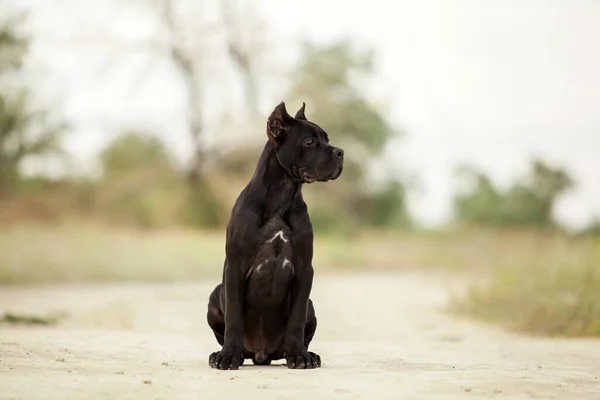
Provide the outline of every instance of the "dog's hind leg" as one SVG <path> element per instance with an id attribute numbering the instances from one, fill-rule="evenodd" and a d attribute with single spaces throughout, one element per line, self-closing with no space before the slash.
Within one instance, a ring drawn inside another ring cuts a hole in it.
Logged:
<path id="1" fill-rule="evenodd" d="M 214 334 L 218 342 L 221 346 L 224 344 L 225 322 L 223 313 L 220 306 L 220 295 L 222 284 L 219 284 L 210 295 L 209 299 L 207 317 L 208 323 Z"/>
<path id="2" fill-rule="evenodd" d="M 210 295 L 208 304 L 207 319 L 208 323 L 214 334 L 219 344 L 223 346 L 224 342 L 225 326 L 224 314 L 222 310 L 221 294 L 222 284 L 218 284 Z M 215 367 L 215 360 L 219 352 L 214 352 L 209 357 L 209 365 Z M 242 365 L 244 360 L 242 358 Z"/>
<path id="3" fill-rule="evenodd" d="M 317 320 L 313 302 L 309 299 L 308 307 L 307 312 L 307 319 L 304 332 L 304 344 L 307 350 L 308 350 L 310 343 L 312 340 L 316 331 L 317 325 Z M 309 354 L 311 359 L 311 363 L 315 367 L 321 367 L 321 361 L 320 356 L 314 353 L 309 351 Z"/>
<path id="4" fill-rule="evenodd" d="M 304 344 L 307 350 L 309 347 L 309 345 L 313 338 L 316 331 L 317 325 L 317 321 L 315 311 L 312 300 L 309 299 L 309 302 L 307 311 L 307 319 L 304 332 Z"/>
<path id="5" fill-rule="evenodd" d="M 207 315 L 207 321 L 215 336 L 219 344 L 223 346 L 224 342 L 225 326 L 224 314 L 221 305 L 221 296 L 222 284 L 218 284 L 210 296 L 209 299 Z M 214 352 L 209 357 L 209 365 L 215 368 L 215 363 L 218 352 Z"/>

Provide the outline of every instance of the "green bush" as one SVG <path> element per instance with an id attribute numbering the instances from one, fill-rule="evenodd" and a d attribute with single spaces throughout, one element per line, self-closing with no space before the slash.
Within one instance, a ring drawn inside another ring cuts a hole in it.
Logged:
<path id="1" fill-rule="evenodd" d="M 597 242 L 589 245 L 586 252 L 578 256 L 571 252 L 569 259 L 553 259 L 552 254 L 532 263 L 492 270 L 490 282 L 471 288 L 467 295 L 455 303 L 455 310 L 459 313 L 502 325 L 511 329 L 538 334 L 557 336 L 600 336 L 600 246 Z"/>
<path id="2" fill-rule="evenodd" d="M 552 213 L 554 205 L 560 196 L 573 186 L 573 182 L 566 172 L 560 168 L 554 168 L 534 159 L 531 166 L 529 175 L 513 183 L 505 192 L 499 188 L 484 174 L 469 168 L 460 170 L 461 175 L 465 176 L 470 184 L 470 188 L 458 194 L 454 200 L 454 209 L 456 217 L 459 221 L 464 223 L 497 227 L 528 227 L 549 228 L 555 226 Z"/>
<path id="3" fill-rule="evenodd" d="M 222 227 L 226 221 L 223 206 L 219 199 L 205 182 L 198 182 L 195 186 L 188 188 L 187 193 L 186 201 L 180 216 L 184 225 L 209 228 Z"/>
<path id="4" fill-rule="evenodd" d="M 318 234 L 340 234 L 346 236 L 351 236 L 352 231 L 356 231 L 357 223 L 354 218 L 347 216 L 345 210 L 334 203 L 313 202 L 313 204 L 308 204 L 311 222 L 314 230 Z"/>
<path id="5" fill-rule="evenodd" d="M 371 183 L 368 174 L 370 163 L 384 158 L 383 152 L 390 141 L 401 137 L 399 130 L 390 122 L 387 108 L 364 92 L 364 84 L 373 77 L 375 66 L 374 53 L 369 49 L 361 48 L 348 41 L 343 40 L 322 46 L 308 43 L 303 45 L 299 62 L 292 72 L 287 97 L 298 104 L 306 102 L 306 117 L 319 125 L 330 135 L 332 144 L 346 149 L 344 172 L 336 182 L 319 187 L 320 196 L 333 204 L 326 207 L 319 206 L 311 209 L 311 218 L 315 226 L 322 230 L 349 231 L 348 223 L 357 226 L 401 226 L 407 223 L 408 213 L 404 199 L 405 185 L 399 180 L 393 180 L 377 192 L 369 193 L 367 189 Z"/>

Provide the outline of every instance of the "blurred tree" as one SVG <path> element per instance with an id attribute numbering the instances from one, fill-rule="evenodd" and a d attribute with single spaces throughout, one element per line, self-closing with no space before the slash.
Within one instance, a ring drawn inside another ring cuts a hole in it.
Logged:
<path id="1" fill-rule="evenodd" d="M 535 198 L 540 203 L 540 217 L 550 221 L 552 218 L 552 213 L 554 205 L 558 197 L 568 190 L 574 187 L 574 182 L 567 172 L 560 168 L 554 168 L 542 162 L 535 160 L 533 164 L 533 170 L 530 184 Z"/>
<path id="2" fill-rule="evenodd" d="M 5 13 L 1 13 L 0 20 L 0 196 L 10 193 L 19 177 L 19 165 L 28 157 L 60 152 L 59 139 L 66 128 L 66 124 L 54 124 L 48 121 L 47 112 L 34 109 L 30 100 L 29 91 L 22 81 L 20 74 L 23 59 L 28 49 L 29 39 L 20 29 L 24 20 L 24 15 L 12 15 Z"/>
<path id="3" fill-rule="evenodd" d="M 577 232 L 577 236 L 587 236 L 591 237 L 600 238 L 600 217 L 595 216 L 583 228 Z M 598 248 L 598 255 L 600 260 L 600 245 Z"/>
<path id="4" fill-rule="evenodd" d="M 382 187 L 372 193 L 367 193 L 367 195 L 362 195 L 365 209 L 361 213 L 365 215 L 372 225 L 376 227 L 401 227 L 405 228 L 411 226 L 411 219 L 407 209 L 406 196 L 406 187 L 405 183 L 397 180 L 393 180 L 388 182 Z"/>
<path id="5" fill-rule="evenodd" d="M 367 174 L 370 163 L 382 154 L 383 149 L 397 133 L 386 118 L 386 111 L 369 101 L 364 90 L 366 80 L 373 72 L 373 52 L 359 50 L 348 41 L 341 41 L 329 45 L 321 46 L 305 43 L 302 48 L 301 59 L 291 76 L 292 85 L 289 89 L 289 97 L 298 103 L 306 101 L 308 119 L 316 122 L 327 131 L 331 133 L 332 141 L 345 149 L 346 158 L 344 172 L 340 180 L 333 184 L 318 189 L 324 198 L 340 203 L 347 217 L 354 217 L 360 222 L 379 226 L 400 225 L 407 226 L 410 220 L 406 208 L 406 188 L 398 177 L 374 190 L 369 190 Z"/>
<path id="6" fill-rule="evenodd" d="M 129 174 L 147 170 L 154 179 L 162 174 L 172 175 L 174 171 L 169 155 L 163 143 L 155 136 L 138 132 L 127 132 L 120 135 L 105 148 L 100 154 L 100 158 L 105 179 L 110 180 L 118 179 Z"/>
<path id="7" fill-rule="evenodd" d="M 245 103 L 251 118 L 257 117 L 259 113 L 259 94 L 257 80 L 257 65 L 259 61 L 259 56 L 262 45 L 260 42 L 260 37 L 257 33 L 261 26 L 257 12 L 256 1 L 220 0 L 222 21 L 225 34 L 226 45 L 230 59 L 236 67 L 242 79 L 245 96 Z"/>
<path id="8" fill-rule="evenodd" d="M 552 213 L 556 201 L 562 194 L 573 186 L 573 182 L 566 172 L 559 168 L 554 168 L 538 160 L 534 160 L 528 177 L 519 182 L 513 183 L 505 193 L 495 187 L 489 178 L 483 174 L 472 169 L 461 169 L 458 174 L 466 178 L 470 185 L 468 189 L 457 195 L 454 200 L 454 207 L 455 215 L 459 221 L 466 223 L 496 226 L 515 226 L 550 227 L 554 225 Z"/>
<path id="9" fill-rule="evenodd" d="M 312 119 L 336 135 L 336 139 L 348 149 L 348 158 L 351 163 L 366 163 L 372 158 L 378 156 L 388 142 L 396 133 L 385 117 L 385 111 L 379 109 L 369 101 L 364 91 L 365 80 L 373 73 L 373 54 L 369 51 L 359 51 L 348 40 L 321 47 L 310 44 L 303 44 L 301 61 L 291 75 L 292 86 L 289 90 L 290 97 L 299 101 L 305 101 Z M 361 167 L 352 165 L 355 180 L 361 174 Z"/>
<path id="10" fill-rule="evenodd" d="M 200 171 L 206 156 L 206 150 L 203 144 L 203 118 L 201 101 L 202 85 L 202 59 L 200 55 L 204 53 L 201 48 L 203 44 L 201 40 L 195 40 L 189 37 L 189 32 L 185 32 L 187 28 L 176 20 L 176 14 L 173 0 L 155 0 L 151 3 L 155 6 L 155 13 L 164 30 L 164 40 L 157 40 L 153 45 L 156 51 L 168 57 L 182 78 L 186 92 L 188 104 L 188 113 L 189 131 L 194 150 L 192 164 L 189 170 L 190 185 L 197 186 L 197 190 L 202 190 Z"/>
<path id="11" fill-rule="evenodd" d="M 118 39 L 112 51 L 117 51 L 120 60 L 123 50 L 128 52 L 141 50 L 152 58 L 147 65 L 151 66 L 156 65 L 156 56 L 169 62 L 182 82 L 188 104 L 187 111 L 188 130 L 192 146 L 192 158 L 186 173 L 190 190 L 189 208 L 188 213 L 197 224 L 212 225 L 224 222 L 215 216 L 227 214 L 220 210 L 221 205 L 204 175 L 209 162 L 218 161 L 220 153 L 208 148 L 206 140 L 203 99 L 207 78 L 207 66 L 214 55 L 225 48 L 229 57 L 241 75 L 247 106 L 251 117 L 257 113 L 258 103 L 257 70 L 255 61 L 259 58 L 258 45 L 255 33 L 259 26 L 256 14 L 250 14 L 257 7 L 254 1 L 220 0 L 221 18 L 215 21 L 203 17 L 208 14 L 203 8 L 210 6 L 204 1 L 164 0 L 134 0 L 147 6 L 158 23 L 157 35 L 136 43 L 124 43 Z M 205 215 L 208 207 L 217 207 L 211 214 L 216 218 L 193 218 L 193 214 Z M 219 35 L 224 39 L 217 42 L 216 53 L 214 44 Z"/>
<path id="12" fill-rule="evenodd" d="M 110 215 L 117 217 L 120 221 L 127 220 L 145 228 L 154 227 L 181 222 L 187 222 L 181 210 L 182 206 L 181 201 L 185 186 L 182 177 L 173 165 L 171 158 L 163 142 L 154 135 L 141 132 L 126 132 L 116 137 L 99 155 L 103 173 L 103 178 L 98 195 L 97 201 L 102 209 Z"/>

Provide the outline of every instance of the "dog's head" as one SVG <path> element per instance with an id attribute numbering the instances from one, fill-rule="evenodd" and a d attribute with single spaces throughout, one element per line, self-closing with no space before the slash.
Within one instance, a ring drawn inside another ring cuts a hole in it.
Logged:
<path id="1" fill-rule="evenodd" d="M 307 120 L 304 113 L 305 109 L 304 103 L 293 118 L 287 111 L 283 101 L 273 111 L 267 120 L 267 134 L 275 149 L 280 164 L 294 180 L 309 183 L 316 181 L 324 182 L 337 179 L 342 173 L 344 162 L 344 151 L 340 148 L 330 145 L 327 133 L 320 127 L 314 123 Z"/>

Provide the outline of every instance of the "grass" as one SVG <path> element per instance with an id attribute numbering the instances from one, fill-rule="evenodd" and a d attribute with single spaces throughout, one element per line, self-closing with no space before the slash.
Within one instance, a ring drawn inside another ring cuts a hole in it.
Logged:
<path id="1" fill-rule="evenodd" d="M 24 284 L 54 282 L 109 281 L 170 281 L 220 277 L 224 261 L 225 235 L 224 229 L 216 231 L 200 231 L 180 229 L 165 229 L 157 231 L 148 231 L 91 224 L 72 223 L 60 225 L 49 225 L 20 223 L 3 227 L 0 231 L 0 284 Z M 338 238 L 324 238 L 315 244 L 314 264 L 322 268 L 355 267 L 362 265 L 364 259 L 346 244 L 345 240 Z"/>
<path id="2" fill-rule="evenodd" d="M 53 325 L 57 324 L 60 320 L 64 319 L 65 316 L 61 314 L 59 315 L 45 316 L 45 317 L 34 315 L 28 315 L 11 313 L 7 312 L 0 319 L 0 324 L 18 325 L 22 324 L 27 325 Z"/>
<path id="3" fill-rule="evenodd" d="M 23 283 L 136 280 L 181 280 L 220 276 L 224 260 L 225 236 L 224 229 L 213 231 L 200 231 L 179 229 L 141 230 L 88 223 L 43 224 L 21 223 L 3 226 L 0 230 L 0 283 Z M 442 268 L 456 271 L 483 272 L 523 263 L 531 264 L 547 262 L 551 259 L 568 259 L 574 254 L 580 254 L 586 249 L 583 241 L 569 239 L 563 236 L 534 234 L 525 232 L 497 232 L 475 231 L 431 233 L 376 232 L 366 230 L 349 238 L 338 235 L 325 235 L 315 231 L 314 267 L 319 270 L 370 268 L 375 269 L 422 268 Z"/>
<path id="4" fill-rule="evenodd" d="M 558 257 L 552 250 L 540 253 L 537 259 L 503 268 L 491 269 L 489 279 L 483 284 L 473 286 L 464 297 L 456 299 L 451 309 L 458 314 L 497 324 L 512 330 L 547 336 L 576 337 L 600 337 L 600 247 L 596 241 L 585 244 L 585 251 L 574 252 L 568 257 Z"/>
<path id="5" fill-rule="evenodd" d="M 223 241 L 220 235 L 208 232 L 200 234 L 176 230 L 165 232 L 142 231 L 81 224 L 50 225 L 28 224 L 19 224 L 2 228 L 0 232 L 0 283 L 11 283 L 74 282 L 79 281 L 165 280 L 194 279 L 216 274 L 222 266 Z"/>
<path id="6" fill-rule="evenodd" d="M 453 312 L 501 325 L 511 329 L 537 334 L 563 336 L 600 336 L 600 243 L 590 239 L 569 237 L 562 234 L 474 230 L 446 232 L 379 232 L 366 230 L 350 237 L 315 233 L 314 265 L 317 272 L 353 269 L 393 269 L 412 268 L 441 269 L 463 277 L 473 284 L 465 296 L 457 299 L 452 306 Z M 224 230 L 202 231 L 175 229 L 147 231 L 88 223 L 70 223 L 59 225 L 21 224 L 4 225 L 0 231 L 0 284 L 93 281 L 166 281 L 220 278 L 224 259 Z"/>

